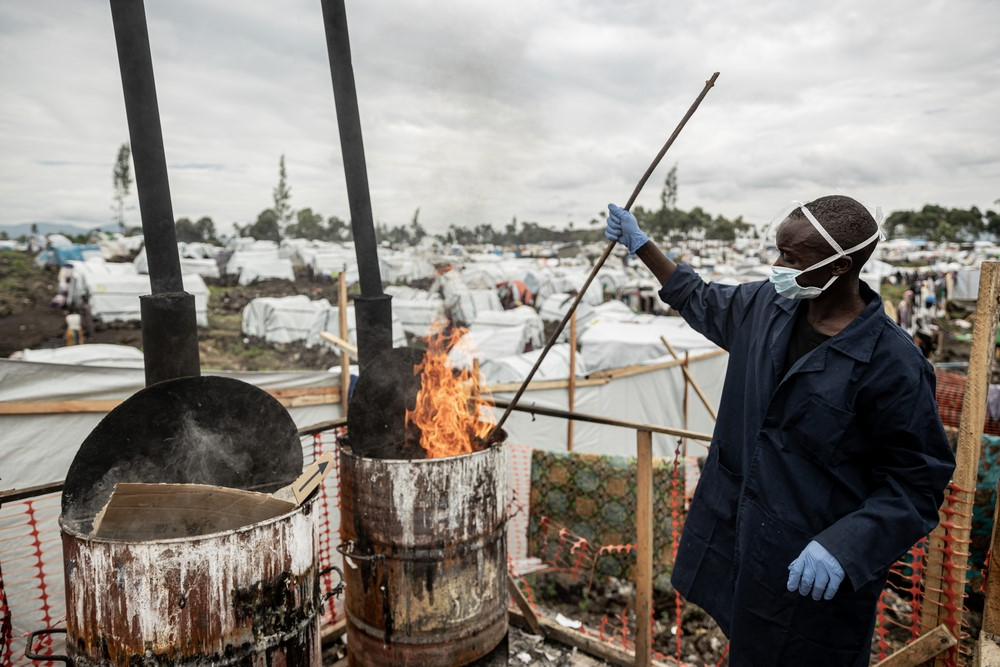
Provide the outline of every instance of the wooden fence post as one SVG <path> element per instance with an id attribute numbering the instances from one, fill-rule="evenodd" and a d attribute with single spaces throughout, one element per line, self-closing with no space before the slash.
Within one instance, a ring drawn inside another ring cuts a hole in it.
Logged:
<path id="1" fill-rule="evenodd" d="M 651 628 L 653 609 L 652 589 L 653 569 L 653 535 L 654 527 L 652 481 L 652 431 L 638 430 L 637 435 L 637 506 L 636 517 L 637 539 L 636 589 L 636 606 L 635 610 L 636 624 L 635 667 L 648 667 L 652 660 L 652 645 Z"/>
<path id="2" fill-rule="evenodd" d="M 942 622 L 955 637 L 961 637 L 962 607 L 965 599 L 966 575 L 969 554 L 967 547 L 971 530 L 971 518 L 986 411 L 987 395 L 994 354 L 1000 289 L 1000 261 L 982 262 L 971 351 L 961 414 L 953 484 L 956 488 L 956 501 L 952 508 L 951 527 L 939 525 L 932 534 L 931 546 L 936 547 L 930 554 L 925 574 L 925 597 L 923 609 L 922 627 L 925 633 Z M 935 660 L 937 667 L 944 667 L 946 658 L 953 658 L 957 649 L 953 648 Z M 943 535 L 949 535 L 951 544 L 950 560 L 940 549 L 944 544 Z M 958 608 L 953 613 L 945 613 L 944 605 L 949 603 Z"/>

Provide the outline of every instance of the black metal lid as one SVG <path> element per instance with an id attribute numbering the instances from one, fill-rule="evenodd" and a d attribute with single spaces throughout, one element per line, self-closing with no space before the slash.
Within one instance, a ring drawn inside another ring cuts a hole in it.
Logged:
<path id="1" fill-rule="evenodd" d="M 69 521 L 90 521 L 109 499 L 117 482 L 176 483 L 201 483 L 270 493 L 292 482 L 303 470 L 303 456 L 296 426 L 286 409 L 274 398 L 256 386 L 236 379 L 214 376 L 180 378 L 157 383 L 137 392 L 104 417 L 82 444 L 67 474 L 62 499 L 62 519 Z"/>

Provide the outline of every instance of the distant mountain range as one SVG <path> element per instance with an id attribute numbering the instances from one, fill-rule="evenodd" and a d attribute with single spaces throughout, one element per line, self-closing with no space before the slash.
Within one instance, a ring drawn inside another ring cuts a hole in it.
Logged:
<path id="1" fill-rule="evenodd" d="M 57 223 L 40 222 L 36 223 L 23 223 L 11 225 L 0 225 L 0 232 L 6 232 L 9 238 L 14 239 L 31 234 L 32 224 L 37 224 L 38 232 L 42 234 L 59 233 L 76 235 L 93 231 L 96 227 L 91 227 L 66 223 Z M 111 223 L 100 228 L 106 231 L 118 231 L 118 227 L 116 223 Z"/>

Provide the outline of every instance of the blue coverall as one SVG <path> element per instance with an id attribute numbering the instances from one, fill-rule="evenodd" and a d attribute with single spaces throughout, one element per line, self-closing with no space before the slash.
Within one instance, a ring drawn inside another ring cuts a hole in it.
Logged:
<path id="1" fill-rule="evenodd" d="M 867 306 L 851 324 L 804 356 L 780 377 L 798 309 L 809 304 L 780 297 L 767 281 L 733 285 L 708 284 L 683 264 L 671 275 L 658 294 L 694 328 L 731 354 L 712 443 L 687 516 L 671 581 L 678 592 L 710 614 L 731 640 L 731 666 L 867 666 L 877 602 L 891 564 L 938 523 L 938 508 L 954 467 L 954 455 L 937 413 L 934 371 L 908 336 L 885 316 L 881 298 L 862 281 L 859 285 Z M 833 600 L 820 602 L 786 589 L 788 566 L 814 538 L 842 564 L 847 576 Z"/>

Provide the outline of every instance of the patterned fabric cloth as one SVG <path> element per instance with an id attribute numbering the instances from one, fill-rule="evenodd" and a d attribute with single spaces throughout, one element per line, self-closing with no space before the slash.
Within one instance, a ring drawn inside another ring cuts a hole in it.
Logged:
<path id="1" fill-rule="evenodd" d="M 631 578 L 630 570 L 635 561 L 634 549 L 598 553 L 602 547 L 634 545 L 636 541 L 635 519 L 637 479 L 635 458 L 591 454 L 559 453 L 536 450 L 532 453 L 530 517 L 528 533 L 528 552 L 551 564 L 565 564 L 579 561 L 577 557 L 568 553 L 570 546 L 558 536 L 561 527 L 589 541 L 586 560 L 581 566 L 589 569 L 592 565 L 596 573 L 623 578 Z M 671 528 L 673 459 L 653 458 L 654 575 L 668 573 L 672 558 Z M 684 498 L 681 488 L 676 507 L 683 514 Z"/>

